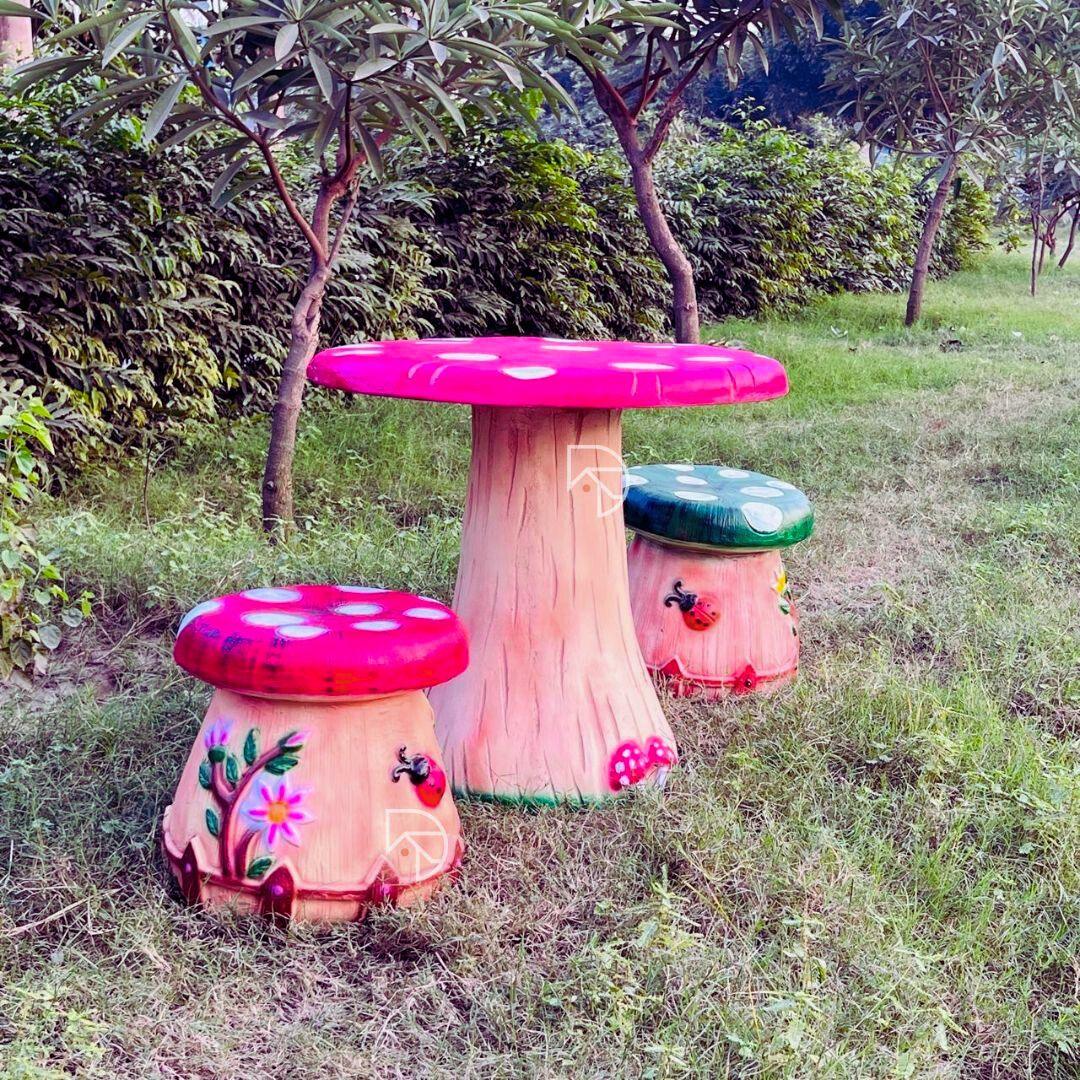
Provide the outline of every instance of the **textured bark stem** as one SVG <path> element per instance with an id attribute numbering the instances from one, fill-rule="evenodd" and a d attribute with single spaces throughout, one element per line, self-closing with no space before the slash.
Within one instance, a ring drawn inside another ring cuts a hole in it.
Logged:
<path id="1" fill-rule="evenodd" d="M 619 491 L 620 413 L 613 411 L 477 407 L 473 410 L 473 452 L 454 605 L 470 633 L 470 666 L 462 676 L 430 692 L 446 766 L 455 789 L 481 796 L 540 802 L 591 802 L 614 794 L 607 776 L 611 755 L 622 742 L 658 736 L 670 746 L 674 741 L 640 656 L 630 611 L 624 526 L 621 504 L 598 491 L 598 483 Z"/>
<path id="2" fill-rule="evenodd" d="M 1067 244 L 1057 265 L 1058 269 L 1063 269 L 1067 262 L 1074 248 L 1076 236 L 1080 219 L 1080 204 L 1073 211 L 1069 234 Z"/>
<path id="3" fill-rule="evenodd" d="M 700 324 L 693 267 L 674 234 L 663 212 L 655 185 L 651 161 L 631 159 L 632 182 L 641 217 L 652 246 L 666 269 L 673 290 L 672 319 L 676 340 L 683 343 L 700 343 Z"/>
<path id="4" fill-rule="evenodd" d="M 934 195 L 922 232 L 916 256 L 908 300 L 905 321 L 905 326 L 912 326 L 920 317 L 926 280 L 928 273 L 934 244 L 944 213 L 949 191 L 955 178 L 957 167 L 956 157 L 949 157 L 946 162 L 945 169 Z"/>
<path id="5" fill-rule="evenodd" d="M 293 480 L 292 476 L 298 421 L 305 389 L 307 367 L 317 347 L 322 305 L 331 272 L 328 266 L 320 266 L 313 269 L 293 312 L 290 347 L 280 376 L 276 401 L 272 413 L 270 438 L 262 487 L 263 529 L 270 534 L 290 529 L 294 521 Z"/>

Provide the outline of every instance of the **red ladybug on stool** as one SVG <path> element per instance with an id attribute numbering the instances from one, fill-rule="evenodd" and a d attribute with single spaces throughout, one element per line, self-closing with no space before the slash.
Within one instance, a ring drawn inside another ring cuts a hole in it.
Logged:
<path id="1" fill-rule="evenodd" d="M 703 631 L 714 625 L 720 615 L 710 602 L 699 598 L 698 594 L 685 591 L 681 580 L 676 580 L 673 585 L 673 591 L 664 598 L 664 605 L 669 607 L 673 604 L 677 604 L 681 612 L 685 625 L 693 630 Z"/>

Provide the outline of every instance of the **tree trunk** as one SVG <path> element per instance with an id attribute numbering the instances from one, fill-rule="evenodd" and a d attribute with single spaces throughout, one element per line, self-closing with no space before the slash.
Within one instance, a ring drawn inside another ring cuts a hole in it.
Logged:
<path id="1" fill-rule="evenodd" d="M 307 367 L 318 345 L 322 305 L 331 272 L 330 266 L 314 264 L 292 315 L 290 347 L 279 380 L 276 402 L 272 414 L 271 431 L 262 489 L 262 513 L 264 531 L 273 534 L 285 533 L 293 526 L 294 514 L 292 473 L 298 421 L 304 394 Z"/>
<path id="2" fill-rule="evenodd" d="M 593 79 L 593 85 L 598 103 L 612 123 L 631 170 L 632 182 L 638 209 L 651 245 L 664 266 L 673 289 L 672 322 L 676 340 L 682 343 L 698 343 L 700 339 L 700 326 L 693 267 L 674 234 L 665 216 L 655 187 L 651 156 L 647 155 L 638 138 L 637 122 L 604 84 Z"/>
<path id="3" fill-rule="evenodd" d="M 905 319 L 905 325 L 911 327 L 920 317 L 924 292 L 934 244 L 944 213 L 946 202 L 957 171 L 957 158 L 953 156 L 946 159 L 944 171 L 937 188 L 924 225 L 917 252 L 909 294 Z"/>
<path id="4" fill-rule="evenodd" d="M 1078 226 L 1078 222 L 1080 222 L 1080 205 L 1077 205 L 1073 211 L 1067 244 L 1057 265 L 1058 270 L 1063 269 L 1074 247 Z"/>
<path id="5" fill-rule="evenodd" d="M 33 31 L 33 24 L 30 16 L 30 6 L 27 2 L 27 17 L 9 16 L 0 17 L 0 70 L 28 58 L 32 55 Z"/>
<path id="6" fill-rule="evenodd" d="M 663 212 L 653 178 L 652 163 L 639 154 L 630 159 L 633 186 L 639 211 L 652 247 L 665 267 L 673 289 L 672 320 L 676 341 L 697 344 L 700 340 L 700 324 L 693 267 L 674 234 Z"/>

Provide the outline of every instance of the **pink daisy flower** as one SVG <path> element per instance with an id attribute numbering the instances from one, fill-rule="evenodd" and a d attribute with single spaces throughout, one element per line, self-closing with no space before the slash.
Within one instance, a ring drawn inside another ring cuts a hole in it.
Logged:
<path id="1" fill-rule="evenodd" d="M 258 804 L 246 808 L 245 813 L 257 830 L 263 832 L 268 847 L 273 849 L 280 835 L 294 845 L 300 845 L 300 836 L 296 829 L 297 825 L 311 821 L 313 817 L 301 806 L 307 793 L 299 790 L 291 791 L 285 781 L 281 781 L 274 790 L 265 783 L 258 788 Z"/>

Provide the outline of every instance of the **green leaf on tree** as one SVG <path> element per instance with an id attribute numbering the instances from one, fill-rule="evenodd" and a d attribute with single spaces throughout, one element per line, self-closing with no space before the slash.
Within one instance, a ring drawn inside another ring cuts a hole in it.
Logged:
<path id="1" fill-rule="evenodd" d="M 294 752 L 302 749 L 304 743 L 300 732 L 293 730 L 278 740 L 278 747 L 284 751 Z"/>
<path id="2" fill-rule="evenodd" d="M 205 815 L 206 824 L 209 832 L 215 838 L 219 836 L 220 832 L 220 821 L 216 812 L 212 808 L 207 808 Z"/>
<path id="3" fill-rule="evenodd" d="M 227 780 L 234 785 L 238 783 L 239 779 L 239 765 L 235 756 L 231 754 L 227 756 L 225 772 Z"/>
<path id="4" fill-rule="evenodd" d="M 208 791 L 211 787 L 211 766 L 209 760 L 205 760 L 199 765 L 198 778 L 200 786 Z"/>
<path id="5" fill-rule="evenodd" d="M 258 879 L 264 876 L 271 866 L 273 861 L 271 857 L 264 856 L 253 860 L 249 865 L 246 872 L 246 877 L 254 879 Z"/>
<path id="6" fill-rule="evenodd" d="M 257 755 L 257 729 L 253 728 L 248 731 L 243 744 L 243 756 L 245 763 L 249 766 L 255 762 Z"/>
<path id="7" fill-rule="evenodd" d="M 208 751 L 208 757 L 211 763 L 220 763 L 225 759 L 226 751 L 223 746 L 213 746 Z"/>
<path id="8" fill-rule="evenodd" d="M 286 754 L 278 757 L 269 762 L 266 766 L 266 770 L 272 774 L 278 776 L 282 775 L 296 766 L 299 763 L 297 758 Z"/>

